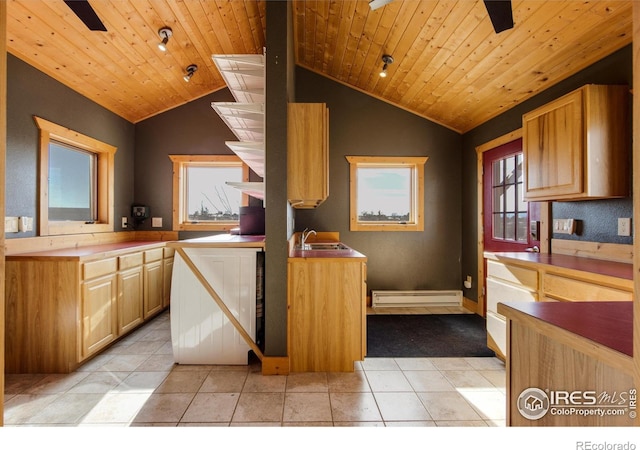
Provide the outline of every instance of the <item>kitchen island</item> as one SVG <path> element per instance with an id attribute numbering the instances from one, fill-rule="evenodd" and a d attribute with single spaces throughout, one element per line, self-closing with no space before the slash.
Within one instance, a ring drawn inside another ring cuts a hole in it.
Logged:
<path id="1" fill-rule="evenodd" d="M 633 323 L 632 302 L 534 302 L 530 303 L 498 303 L 498 312 L 507 318 L 507 426 L 632 426 L 636 415 L 636 391 L 633 385 L 632 329 Z"/>
<path id="2" fill-rule="evenodd" d="M 175 256 L 171 292 L 171 330 L 174 359 L 177 364 L 218 364 L 241 365 L 248 363 L 250 349 L 261 359 L 262 353 L 256 341 L 262 330 L 264 253 L 265 243 L 264 236 L 250 236 L 222 234 L 207 237 L 170 242 L 166 245 L 175 249 Z"/>

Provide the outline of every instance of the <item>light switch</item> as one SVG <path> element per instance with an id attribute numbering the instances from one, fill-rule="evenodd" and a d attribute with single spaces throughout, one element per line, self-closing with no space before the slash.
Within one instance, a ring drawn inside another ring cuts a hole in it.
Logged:
<path id="1" fill-rule="evenodd" d="M 19 223 L 18 217 L 5 217 L 5 233 L 17 233 L 19 230 Z"/>
<path id="2" fill-rule="evenodd" d="M 19 231 L 22 232 L 32 231 L 33 229 L 33 218 L 31 217 L 30 217 L 23 216 L 19 217 Z"/>
<path id="3" fill-rule="evenodd" d="M 576 231 L 576 221 L 573 219 L 553 219 L 553 233 L 566 234 L 574 234 Z"/>

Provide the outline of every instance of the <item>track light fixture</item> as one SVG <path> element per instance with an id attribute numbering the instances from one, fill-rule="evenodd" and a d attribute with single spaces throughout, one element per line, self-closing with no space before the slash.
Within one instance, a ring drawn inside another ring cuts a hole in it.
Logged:
<path id="1" fill-rule="evenodd" d="M 161 51 L 165 52 L 167 50 L 166 43 L 167 45 L 169 39 L 172 35 L 172 31 L 171 28 L 166 27 L 162 27 L 158 32 L 158 34 L 162 40 L 161 41 L 158 45 L 158 47 Z"/>
<path id="2" fill-rule="evenodd" d="M 194 64 L 190 64 L 186 69 L 187 74 L 182 78 L 186 81 L 184 82 L 189 82 L 194 73 L 197 71 L 198 67 L 198 66 Z"/>
<path id="3" fill-rule="evenodd" d="M 375 10 L 384 6 L 392 2 L 394 0 L 373 0 L 369 1 L 370 10 Z"/>
<path id="4" fill-rule="evenodd" d="M 393 57 L 386 54 L 382 56 L 383 66 L 382 70 L 379 74 L 379 76 L 383 78 L 387 76 L 387 69 L 388 65 L 393 63 L 394 61 Z"/>

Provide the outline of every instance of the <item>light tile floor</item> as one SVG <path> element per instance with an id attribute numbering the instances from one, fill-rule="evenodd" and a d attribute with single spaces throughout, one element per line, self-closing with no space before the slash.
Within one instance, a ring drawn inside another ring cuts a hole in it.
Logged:
<path id="1" fill-rule="evenodd" d="M 285 376 L 261 376 L 259 362 L 244 366 L 187 366 L 174 364 L 170 336 L 169 313 L 165 312 L 71 374 L 6 375 L 5 386 L 5 426 L 224 426 L 333 426 L 337 427 L 460 426 L 505 426 L 505 366 L 498 358 L 368 358 L 357 366 L 354 373 L 296 373 Z"/>

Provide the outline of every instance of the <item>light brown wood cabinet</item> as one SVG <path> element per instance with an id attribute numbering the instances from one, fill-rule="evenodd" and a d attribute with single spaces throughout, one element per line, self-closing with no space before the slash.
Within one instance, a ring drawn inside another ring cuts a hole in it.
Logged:
<path id="1" fill-rule="evenodd" d="M 516 304 L 530 302 L 572 302 L 633 301 L 633 280 L 546 264 L 495 256 L 485 252 L 487 258 L 486 298 L 487 304 L 486 312 L 487 344 L 500 358 L 504 359 L 507 351 L 507 341 L 506 318 L 498 312 L 498 303 Z M 607 264 L 606 260 L 598 264 Z"/>
<path id="2" fill-rule="evenodd" d="M 174 259 L 175 249 L 167 247 L 163 248 L 163 308 L 166 308 L 170 306 L 171 283 L 173 270 Z"/>
<path id="3" fill-rule="evenodd" d="M 164 291 L 173 256 L 170 252 L 165 260 L 163 251 L 164 243 L 145 243 L 137 242 L 91 246 L 7 256 L 5 276 L 6 322 L 5 369 L 7 373 L 68 373 L 76 369 L 80 364 L 161 311 L 167 301 Z"/>
<path id="4" fill-rule="evenodd" d="M 163 248 L 149 250 L 144 252 L 143 279 L 144 285 L 143 291 L 144 295 L 144 317 L 145 319 L 154 315 L 161 311 L 163 307 L 164 294 L 163 265 Z"/>
<path id="5" fill-rule="evenodd" d="M 630 142 L 628 86 L 587 85 L 522 116 L 523 118 L 523 143 L 525 186 L 525 197 L 526 201 L 573 200 L 596 198 L 625 197 L 630 193 Z"/>
<path id="6" fill-rule="evenodd" d="M 100 277 L 82 281 L 82 348 L 81 358 L 83 359 L 93 354 L 115 340 L 118 335 L 118 315 L 116 299 L 117 291 L 117 277 L 114 272 Z"/>
<path id="7" fill-rule="evenodd" d="M 118 311 L 119 325 L 118 334 L 123 335 L 143 322 L 143 273 L 142 268 L 143 256 L 142 252 L 136 252 L 129 255 L 119 256 L 119 269 L 117 282 L 118 288 Z"/>
<path id="8" fill-rule="evenodd" d="M 288 103 L 287 188 L 289 203 L 295 208 L 315 208 L 326 200 L 329 194 L 329 112 L 325 103 Z"/>
<path id="9" fill-rule="evenodd" d="M 288 352 L 291 372 L 350 372 L 354 371 L 354 362 L 363 360 L 366 353 L 366 260 L 358 258 L 290 258 L 288 264 Z"/>
<path id="10" fill-rule="evenodd" d="M 596 283 L 587 280 L 590 278 L 588 274 L 584 274 L 583 278 L 578 278 L 561 274 L 545 272 L 542 276 L 542 292 L 541 299 L 545 301 L 633 301 L 633 292 L 630 281 L 612 279 L 607 283 Z"/>

